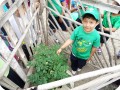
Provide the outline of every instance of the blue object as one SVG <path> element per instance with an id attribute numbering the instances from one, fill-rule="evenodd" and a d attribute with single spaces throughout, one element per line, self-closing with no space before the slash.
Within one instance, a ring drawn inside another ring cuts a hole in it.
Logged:
<path id="1" fill-rule="evenodd" d="M 7 12 L 8 10 L 7 6 L 5 5 L 3 5 L 3 8 L 4 12 Z"/>
<path id="2" fill-rule="evenodd" d="M 61 0 L 59 1 L 64 2 L 66 0 Z"/>
<path id="3" fill-rule="evenodd" d="M 71 3 L 72 7 L 76 8 L 75 7 L 77 6 L 77 2 L 74 0 L 72 0 Z"/>

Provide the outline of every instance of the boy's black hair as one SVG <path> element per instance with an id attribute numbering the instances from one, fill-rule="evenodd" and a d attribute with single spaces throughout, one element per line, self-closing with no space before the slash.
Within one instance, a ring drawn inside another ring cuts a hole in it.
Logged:
<path id="1" fill-rule="evenodd" d="M 84 19 L 85 18 L 91 18 L 97 22 L 99 21 L 91 14 L 87 13 L 85 15 L 84 14 L 82 18 Z"/>

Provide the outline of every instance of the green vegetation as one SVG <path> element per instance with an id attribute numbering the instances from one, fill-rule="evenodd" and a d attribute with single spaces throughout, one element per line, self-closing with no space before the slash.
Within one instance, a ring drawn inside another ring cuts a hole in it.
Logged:
<path id="1" fill-rule="evenodd" d="M 65 78 L 69 76 L 66 72 L 67 69 L 68 71 L 67 59 L 64 54 L 65 53 L 62 53 L 59 55 L 56 54 L 56 52 L 59 47 L 59 45 L 46 46 L 42 44 L 41 44 L 35 48 L 34 51 L 33 60 L 28 62 L 28 66 L 33 67 L 34 69 L 33 75 L 32 73 L 29 77 L 28 75 L 28 81 L 33 85 L 38 85 L 54 81 L 59 80 Z"/>

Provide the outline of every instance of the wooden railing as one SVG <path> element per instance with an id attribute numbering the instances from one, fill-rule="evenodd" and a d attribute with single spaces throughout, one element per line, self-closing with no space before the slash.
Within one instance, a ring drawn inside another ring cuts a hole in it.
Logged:
<path id="1" fill-rule="evenodd" d="M 41 85 L 34 87 L 34 86 L 29 88 L 29 84 L 27 81 L 27 75 L 32 73 L 32 67 L 28 67 L 27 64 L 28 60 L 22 48 L 22 45 L 25 44 L 31 57 L 32 57 L 33 52 L 32 51 L 33 47 L 40 43 L 41 41 L 47 45 L 50 44 L 55 44 L 59 42 L 59 44 L 60 44 L 64 43 L 72 32 L 73 28 L 72 23 L 76 26 L 82 24 L 73 20 L 70 16 L 70 11 L 66 8 L 61 5 L 60 5 L 64 12 L 67 12 L 67 16 L 60 15 L 56 9 L 55 10 L 55 11 L 51 9 L 47 6 L 45 1 L 49 1 L 52 5 L 51 0 L 39 0 L 39 4 L 38 2 L 36 7 L 34 0 L 30 0 L 30 6 L 28 6 L 27 0 L 15 0 L 15 2 L 14 3 L 9 0 L 4 0 L 0 6 L 0 27 L 3 27 L 6 32 L 7 32 L 7 36 L 14 47 L 13 51 L 10 51 L 3 41 L 1 37 L 0 40 L 0 45 L 2 44 L 4 46 L 0 46 L 1 47 L 7 48 L 6 49 L 6 51 L 3 51 L 3 49 L 0 49 L 0 54 L 4 53 L 4 55 L 3 55 L 5 58 L 0 57 L 1 59 L 5 61 L 5 65 L 3 67 L 0 71 L 0 84 L 12 90 L 17 90 L 19 87 L 19 89 L 21 88 L 6 77 L 4 75 L 6 71 L 9 66 L 20 76 L 22 80 L 26 82 L 25 88 L 28 88 L 24 90 L 30 90 L 33 88 L 37 88 L 37 90 L 43 90 L 50 89 L 73 82 L 73 83 L 80 80 L 97 76 L 101 76 L 85 84 L 79 86 L 72 89 L 70 90 L 81 90 L 85 89 L 87 90 L 91 89 L 92 90 L 96 90 L 101 88 L 119 79 L 120 79 L 120 72 L 119 74 L 120 68 L 119 63 L 120 63 L 116 57 L 116 52 L 117 54 L 119 46 L 114 43 L 119 42 L 120 42 L 120 38 L 113 35 L 113 33 L 109 35 L 110 34 L 106 34 L 103 32 L 99 32 L 100 34 L 108 37 L 112 39 L 112 43 L 111 41 L 106 42 L 104 46 L 100 48 L 102 48 L 102 54 L 98 56 L 97 52 L 93 57 L 91 62 L 88 63 L 95 67 L 102 70 L 100 70 L 94 71 L 82 74 L 67 78 L 57 81 Z M 115 13 L 119 11 L 120 9 L 120 8 L 116 6 L 110 5 L 109 4 L 94 0 L 93 1 L 87 0 L 79 0 L 81 3 L 95 6 L 97 8 L 110 11 Z M 61 28 L 53 16 L 51 12 L 51 11 L 55 13 L 60 17 L 61 17 L 68 31 L 66 36 L 65 32 L 61 30 Z M 54 33 L 48 25 L 48 21 L 52 23 L 48 18 L 47 19 L 49 13 L 53 18 L 57 25 L 57 27 L 53 25 L 56 30 L 58 26 L 58 29 L 56 33 Z M 14 57 L 15 54 L 18 55 L 25 66 L 25 69 L 29 69 L 28 73 L 27 74 L 24 70 L 16 60 Z M 8 1 L 9 8 L 6 12 L 4 11 L 3 6 L 3 5 L 7 3 Z M 69 21 L 70 27 L 68 27 L 63 19 L 67 19 Z M 71 46 L 65 50 L 66 53 L 69 54 Z M 10 20 L 10 19 L 14 20 L 16 26 L 13 26 Z M 111 27 L 110 22 L 109 22 L 109 26 Z M 49 36 L 53 34 L 53 37 Z M 109 16 L 108 15 L 108 19 L 109 21 Z M 96 82 L 99 80 L 99 83 Z M 26 14 L 27 16 L 24 15 Z"/>

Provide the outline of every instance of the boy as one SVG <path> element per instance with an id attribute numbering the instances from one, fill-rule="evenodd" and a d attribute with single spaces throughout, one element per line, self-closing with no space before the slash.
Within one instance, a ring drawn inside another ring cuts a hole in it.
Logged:
<path id="1" fill-rule="evenodd" d="M 116 14 L 114 13 L 110 13 L 110 18 L 111 24 L 112 26 L 111 31 L 114 32 L 120 28 L 120 11 Z M 108 13 L 106 10 L 103 15 L 103 21 L 102 22 L 104 33 L 109 34 L 110 34 L 110 32 L 108 20 Z M 114 5 L 120 6 L 120 1 L 118 0 L 113 0 L 112 3 Z M 101 42 L 101 46 L 105 43 L 104 42 L 103 35 L 101 35 L 100 42 Z M 101 55 L 102 50 L 101 52 L 101 48 L 99 48 L 98 51 Z M 109 37 L 104 37 L 106 38 L 106 42 L 109 38 Z M 99 28 L 98 31 L 101 31 Z M 99 25 L 98 27 L 100 27 Z"/>
<path id="2" fill-rule="evenodd" d="M 72 19 L 74 19 L 76 21 L 80 23 L 82 23 L 82 20 L 81 20 L 82 18 L 79 18 L 82 17 L 83 14 L 84 14 L 84 12 L 82 8 L 80 5 L 78 5 L 79 6 L 79 12 L 80 12 L 80 14 L 78 12 L 73 12 L 73 13 L 71 13 L 71 17 L 72 17 Z M 92 8 L 93 9 L 99 10 L 93 6 L 87 5 L 86 4 L 82 4 L 83 7 L 85 11 L 88 10 Z M 75 25 L 73 25 L 74 28 L 76 28 L 76 26 Z M 76 25 L 79 26 L 79 25 Z M 79 3 L 78 3 L 79 4 Z M 99 12 L 98 13 L 99 13 Z M 97 29 L 97 28 L 96 29 Z"/>
<path id="3" fill-rule="evenodd" d="M 99 14 L 96 9 L 90 9 L 86 11 L 85 12 L 82 17 L 83 18 L 82 20 L 82 24 L 84 25 L 80 26 L 79 26 L 76 28 L 75 29 L 72 34 L 70 38 L 71 39 L 69 39 L 58 49 L 57 54 L 59 55 L 62 50 L 71 44 L 72 44 L 72 51 L 70 57 L 71 62 L 72 74 L 76 74 L 77 69 L 79 72 L 82 68 L 82 67 L 86 65 L 86 62 L 88 62 L 94 54 L 96 51 L 96 50 L 100 45 L 100 37 L 99 33 L 95 30 L 95 28 L 98 24 L 99 16 Z"/>

